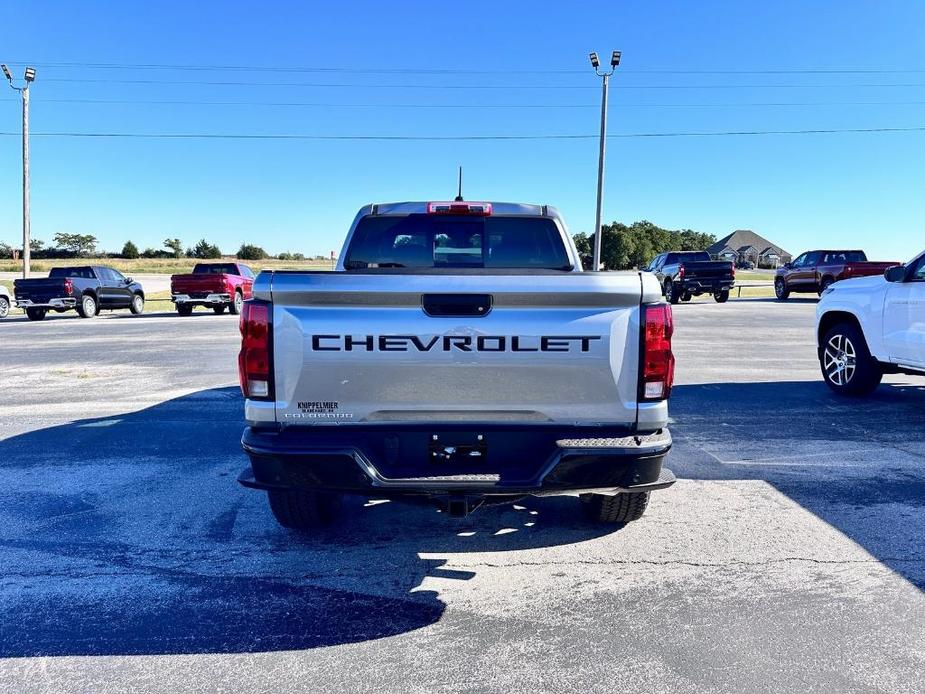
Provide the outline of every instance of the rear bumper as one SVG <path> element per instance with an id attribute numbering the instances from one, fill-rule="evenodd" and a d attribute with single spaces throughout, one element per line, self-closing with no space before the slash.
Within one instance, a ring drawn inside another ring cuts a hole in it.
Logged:
<path id="1" fill-rule="evenodd" d="M 227 293 L 211 293 L 202 297 L 192 297 L 187 294 L 173 294 L 170 300 L 176 304 L 203 305 L 218 305 L 231 303 L 231 296 Z"/>
<path id="2" fill-rule="evenodd" d="M 677 283 L 683 290 L 694 294 L 707 293 L 714 293 L 718 291 L 728 290 L 732 289 L 735 283 L 735 279 L 725 279 L 721 280 L 684 280 Z"/>
<path id="3" fill-rule="evenodd" d="M 28 299 L 20 299 L 16 301 L 17 307 L 22 309 L 31 308 L 46 308 L 59 309 L 72 308 L 76 307 L 77 301 L 76 297 L 65 297 L 63 298 L 53 298 L 38 302 Z"/>
<path id="4" fill-rule="evenodd" d="M 583 492 L 612 493 L 663 489 L 675 483 L 674 475 L 662 465 L 672 443 L 667 428 L 650 435 L 609 437 L 602 429 L 547 426 L 426 427 L 408 424 L 402 428 L 369 426 L 293 428 L 279 432 L 247 428 L 241 443 L 251 462 L 251 469 L 243 471 L 238 482 L 247 487 L 259 489 L 305 488 L 386 496 L 417 495 L 515 496 Z M 446 460 L 443 450 L 465 451 L 463 460 Z"/>

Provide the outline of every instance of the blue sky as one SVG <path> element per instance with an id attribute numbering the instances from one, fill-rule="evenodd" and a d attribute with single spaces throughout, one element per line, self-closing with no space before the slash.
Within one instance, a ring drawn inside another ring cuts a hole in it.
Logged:
<path id="1" fill-rule="evenodd" d="M 921 54 L 925 4 L 917 2 L 778 2 L 458 3 L 17 2 L 6 2 L 5 21 L 22 21 L 26 30 L 5 32 L 0 55 L 19 75 L 26 60 L 40 70 L 32 92 L 32 132 L 459 136 L 595 134 L 598 127 L 599 82 L 586 62 L 588 50 L 624 52 L 611 92 L 611 134 L 821 129 L 925 127 L 925 59 Z M 191 244 L 203 236 L 230 252 L 246 239 L 275 252 L 290 250 L 313 254 L 338 249 L 357 207 L 372 201 L 445 198 L 453 194 L 456 164 L 465 165 L 467 198 L 549 203 L 560 207 L 574 232 L 593 228 L 597 140 L 394 141 L 72 138 L 34 137 L 32 141 L 32 235 L 47 241 L 58 231 L 96 234 L 104 248 L 118 250 L 127 238 L 144 248 L 176 235 Z M 609 140 L 604 219 L 648 219 L 667 228 L 688 227 L 722 236 L 738 228 L 752 228 L 795 254 L 812 246 L 860 246 L 877 258 L 906 260 L 925 247 L 925 131 L 896 133 L 640 138 Z M 20 154 L 18 137 L 0 136 L 0 239 L 13 244 L 20 235 Z M 18 95 L 5 88 L 0 99 L 0 132 L 19 132 Z M 194 70 L 128 67 L 151 64 L 188 66 Z M 66 65 L 76 63 L 118 65 L 113 68 Z"/>

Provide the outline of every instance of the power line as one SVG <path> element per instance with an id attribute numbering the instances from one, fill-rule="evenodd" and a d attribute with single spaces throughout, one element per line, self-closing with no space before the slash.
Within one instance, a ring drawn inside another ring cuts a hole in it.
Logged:
<path id="1" fill-rule="evenodd" d="M 278 65 L 220 65 L 148 63 L 75 62 L 8 61 L 13 65 L 31 64 L 46 68 L 70 68 L 112 70 L 166 70 L 189 71 L 225 71 L 303 73 L 364 74 L 415 74 L 428 75 L 463 74 L 480 75 L 509 74 L 514 67 L 506 69 L 436 68 L 337 67 Z M 851 68 L 746 69 L 695 69 L 627 68 L 624 73 L 645 74 L 824 74 L 904 74 L 925 73 L 925 68 Z M 566 68 L 530 68 L 530 74 L 586 74 L 586 70 Z"/>
<path id="2" fill-rule="evenodd" d="M 162 139 L 295 140 L 318 141 L 522 141 L 549 140 L 582 140 L 599 138 L 596 134 L 487 135 L 449 135 L 433 136 L 411 135 L 321 135 L 299 134 L 248 134 L 218 133 L 118 133 L 96 132 L 33 132 L 32 137 L 74 138 Z M 781 135 L 867 133 L 925 132 L 925 126 L 909 127 L 773 130 L 713 131 L 626 133 L 609 134 L 608 139 L 698 137 Z M 0 136 L 20 136 L 17 132 L 0 132 Z"/>
<path id="3" fill-rule="evenodd" d="M 173 80 L 151 79 L 105 79 L 83 78 L 44 78 L 43 83 L 157 84 L 172 85 L 223 86 L 272 87 L 339 88 L 386 89 L 474 90 L 526 90 L 535 89 L 558 90 L 597 90 L 595 85 L 534 85 L 514 84 L 493 85 L 423 84 L 406 84 L 287 82 L 246 81 L 228 80 Z M 618 90 L 653 90 L 732 89 L 809 89 L 836 88 L 898 88 L 925 87 L 925 83 L 836 83 L 832 84 L 740 84 L 726 85 L 710 84 L 688 85 L 620 85 Z"/>
<path id="4" fill-rule="evenodd" d="M 355 108 L 490 109 L 570 109 L 599 108 L 599 104 L 475 104 L 393 103 L 357 103 L 301 102 L 235 101 L 164 100 L 102 99 L 64 99 L 43 99 L 41 103 L 152 105 L 242 106 L 280 107 Z M 925 105 L 924 101 L 803 101 L 801 102 L 727 102 L 705 103 L 635 103 L 619 102 L 620 107 L 646 108 L 659 107 L 714 107 L 718 108 L 741 107 L 783 107 L 838 106 Z"/>

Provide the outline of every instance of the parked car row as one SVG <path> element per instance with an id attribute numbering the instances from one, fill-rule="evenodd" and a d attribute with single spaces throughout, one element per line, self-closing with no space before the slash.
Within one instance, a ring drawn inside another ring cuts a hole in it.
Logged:
<path id="1" fill-rule="evenodd" d="M 110 267 L 95 265 L 52 268 L 47 278 L 18 279 L 14 281 L 15 305 L 23 310 L 31 321 L 42 321 L 49 311 L 60 313 L 75 310 L 81 318 L 93 318 L 102 310 L 129 309 L 135 316 L 144 312 L 145 293 L 141 284 Z M 239 315 L 244 301 L 250 298 L 255 274 L 251 268 L 241 263 L 198 263 L 191 274 L 175 275 L 171 276 L 171 300 L 180 316 L 191 315 L 195 306 L 211 307 L 216 314 L 224 313 L 226 309 L 232 314 Z M 8 315 L 14 300 L 5 286 L 0 286 L 0 320 Z"/>

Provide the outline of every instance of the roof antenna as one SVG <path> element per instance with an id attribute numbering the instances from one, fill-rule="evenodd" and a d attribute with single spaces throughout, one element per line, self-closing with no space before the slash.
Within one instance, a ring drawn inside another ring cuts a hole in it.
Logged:
<path id="1" fill-rule="evenodd" d="M 455 199 L 455 202 L 463 202 L 464 200 L 462 194 L 462 166 L 458 166 L 458 193 Z"/>

